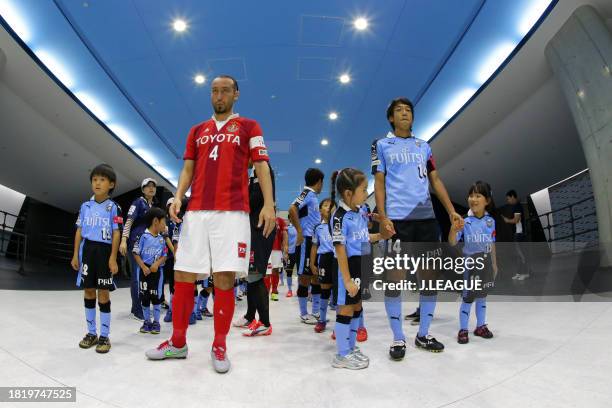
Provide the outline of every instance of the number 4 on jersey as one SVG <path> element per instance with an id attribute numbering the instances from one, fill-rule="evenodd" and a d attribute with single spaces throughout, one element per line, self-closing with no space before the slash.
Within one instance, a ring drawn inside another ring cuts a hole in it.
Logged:
<path id="1" fill-rule="evenodd" d="M 213 160 L 217 160 L 218 156 L 218 149 L 219 145 L 215 145 L 211 151 L 209 155 L 209 158 L 212 158 Z"/>

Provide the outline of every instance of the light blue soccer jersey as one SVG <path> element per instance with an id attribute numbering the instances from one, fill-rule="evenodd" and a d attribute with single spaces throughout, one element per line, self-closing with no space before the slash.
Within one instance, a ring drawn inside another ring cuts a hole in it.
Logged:
<path id="1" fill-rule="evenodd" d="M 290 254 L 294 254 L 295 252 L 296 243 L 297 237 L 297 231 L 294 226 L 290 223 L 288 223 L 287 231 L 288 235 L 288 253 Z"/>
<path id="2" fill-rule="evenodd" d="M 317 254 L 321 254 L 333 252 L 332 240 L 328 223 L 322 223 L 315 226 L 313 233 L 312 240 L 312 244 L 318 246 L 317 250 Z"/>
<path id="3" fill-rule="evenodd" d="M 81 228 L 81 236 L 90 241 L 112 244 L 112 239 L 113 231 L 118 230 L 122 224 L 121 211 L 118 205 L 110 199 L 108 199 L 100 203 L 96 202 L 93 198 L 81 205 L 78 217 L 76 222 L 76 226 Z"/>
<path id="4" fill-rule="evenodd" d="M 386 204 L 386 213 L 388 218 L 392 220 L 419 220 L 435 218 L 429 190 L 428 172 L 435 170 L 435 164 L 430 146 L 426 141 L 412 137 L 405 137 L 390 136 L 373 141 L 371 152 L 371 159 L 372 175 L 381 172 L 385 174 Z"/>
<path id="5" fill-rule="evenodd" d="M 150 231 L 147 228 L 144 233 L 140 236 L 139 240 L 135 242 L 133 249 L 133 253 L 140 256 L 143 261 L 146 265 L 151 265 L 157 261 L 160 257 L 167 256 L 167 249 L 163 235 L 159 234 L 156 236 L 152 235 Z"/>
<path id="6" fill-rule="evenodd" d="M 345 245 L 346 249 L 347 257 L 366 255 L 370 253 L 368 222 L 368 218 L 362 206 L 355 212 L 341 200 L 338 209 L 334 211 L 332 218 L 331 229 L 332 242 L 334 245 L 339 244 Z M 335 251 L 333 256 L 337 257 Z"/>
<path id="7" fill-rule="evenodd" d="M 312 188 L 305 187 L 303 191 L 295 200 L 292 205 L 297 206 L 300 225 L 302 229 L 302 235 L 305 237 L 312 237 L 314 226 L 320 223 L 321 219 L 319 209 L 319 202 L 316 194 Z"/>
<path id="8" fill-rule="evenodd" d="M 457 232 L 456 238 L 458 242 L 464 242 L 463 254 L 467 256 L 479 253 L 490 253 L 492 245 L 495 241 L 496 234 L 495 223 L 494 219 L 487 213 L 481 218 L 476 217 L 470 209 L 467 216 L 465 219 L 465 224 L 463 230 Z"/>

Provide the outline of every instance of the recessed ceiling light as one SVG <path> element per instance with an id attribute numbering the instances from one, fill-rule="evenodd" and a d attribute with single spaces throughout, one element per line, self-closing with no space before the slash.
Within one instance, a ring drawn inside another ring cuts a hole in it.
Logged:
<path id="1" fill-rule="evenodd" d="M 94 114 L 97 118 L 103 122 L 105 122 L 110 118 L 106 110 L 95 98 L 88 94 L 84 92 L 75 92 L 74 95 Z"/>
<path id="2" fill-rule="evenodd" d="M 577 96 L 580 98 L 584 98 L 585 94 L 586 93 L 582 90 L 578 90 L 577 92 Z"/>
<path id="3" fill-rule="evenodd" d="M 342 74 L 339 79 L 342 84 L 346 84 L 350 82 L 351 79 L 349 75 L 347 74 Z"/>
<path id="4" fill-rule="evenodd" d="M 366 29 L 368 26 L 368 20 L 362 17 L 361 17 L 354 20 L 354 26 L 356 29 L 361 31 Z"/>
<path id="5" fill-rule="evenodd" d="M 321 145 L 326 146 L 329 144 L 328 140 L 326 139 L 322 139 L 321 141 Z"/>
<path id="6" fill-rule="evenodd" d="M 182 32 L 186 31 L 187 27 L 188 27 L 186 21 L 185 21 L 181 19 L 175 19 L 172 24 L 173 28 L 176 32 Z"/>
<path id="7" fill-rule="evenodd" d="M 61 62 L 63 60 L 44 50 L 40 49 L 35 51 L 36 55 L 51 72 L 68 88 L 72 88 L 74 85 L 74 81 L 73 77 L 69 71 L 65 67 Z"/>
<path id="8" fill-rule="evenodd" d="M 201 74 L 198 74 L 194 76 L 194 82 L 199 85 L 200 85 L 204 84 L 206 80 L 205 76 Z"/>
<path id="9" fill-rule="evenodd" d="M 318 158 L 316 160 L 315 158 L 315 163 L 317 164 L 321 164 L 322 162 L 322 160 Z"/>
<path id="10" fill-rule="evenodd" d="M 332 112 L 328 114 L 330 115 L 328 116 L 330 120 L 336 120 L 338 118 L 338 114 L 336 112 Z"/>

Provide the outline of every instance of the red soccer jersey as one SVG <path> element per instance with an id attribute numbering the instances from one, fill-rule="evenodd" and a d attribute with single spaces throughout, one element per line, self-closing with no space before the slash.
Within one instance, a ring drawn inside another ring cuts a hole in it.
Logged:
<path id="1" fill-rule="evenodd" d="M 217 122 L 212 118 L 193 127 L 189 134 L 184 155 L 184 160 L 194 160 L 195 164 L 191 190 L 191 196 L 188 206 L 187 211 L 202 210 L 239 211 L 249 212 L 248 175 L 247 171 L 249 159 L 253 161 L 269 160 L 261 128 L 255 120 L 244 118 L 234 114 L 225 122 Z"/>
<path id="2" fill-rule="evenodd" d="M 272 249 L 275 250 L 281 250 L 283 231 L 287 231 L 287 226 L 285 220 L 277 216 L 276 221 L 276 233 Z"/>

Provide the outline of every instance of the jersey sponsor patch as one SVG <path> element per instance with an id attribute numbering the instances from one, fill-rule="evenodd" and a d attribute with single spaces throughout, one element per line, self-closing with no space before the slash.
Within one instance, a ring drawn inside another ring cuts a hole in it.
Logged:
<path id="1" fill-rule="evenodd" d="M 128 216 L 129 216 L 133 215 L 136 209 L 136 207 L 137 206 L 134 205 L 130 206 L 130 207 L 128 211 Z"/>

